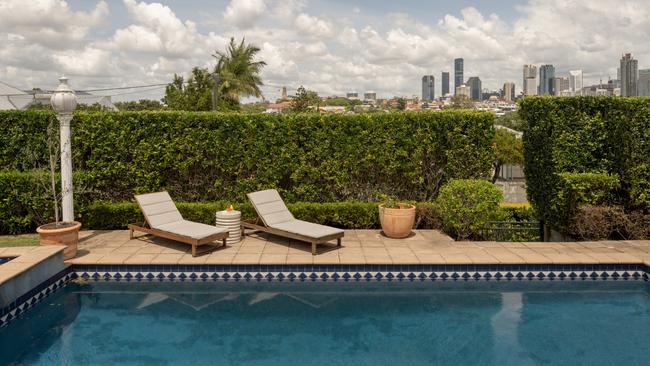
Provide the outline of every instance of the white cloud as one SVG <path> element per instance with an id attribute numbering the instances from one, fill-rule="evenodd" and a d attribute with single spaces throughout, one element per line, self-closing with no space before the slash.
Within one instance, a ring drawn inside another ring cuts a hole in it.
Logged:
<path id="1" fill-rule="evenodd" d="M 304 13 L 300 13 L 297 17 L 295 21 L 295 26 L 299 33 L 319 38 L 327 38 L 333 36 L 333 29 L 332 24 L 315 16 L 311 16 Z"/>
<path id="2" fill-rule="evenodd" d="M 266 11 L 266 3 L 262 0 L 231 0 L 223 14 L 224 20 L 228 23 L 240 28 L 244 29 L 252 27 Z"/>
<path id="3" fill-rule="evenodd" d="M 285 85 L 291 90 L 302 84 L 323 94 L 340 94 L 350 90 L 374 90 L 383 96 L 418 94 L 421 74 L 436 75 L 438 93 L 440 71 L 452 71 L 454 57 L 465 58 L 465 77 L 480 75 L 485 88 L 497 88 L 507 81 L 516 81 L 519 91 L 522 64 L 554 63 L 559 76 L 571 69 L 584 69 L 586 84 L 615 74 L 621 52 L 633 52 L 641 68 L 650 68 L 650 10 L 646 0 L 594 1 L 530 0 L 518 9 L 516 18 L 507 20 L 471 7 L 461 9 L 457 12 L 428 19 L 413 13 L 393 13 L 386 15 L 372 9 L 349 6 L 323 8 L 323 3 L 315 4 L 302 0 L 233 0 L 220 8 L 194 9 L 195 3 L 183 3 L 184 12 L 178 12 L 174 5 L 164 5 L 152 0 L 122 0 L 129 18 L 117 20 L 119 3 L 99 1 L 77 7 L 79 3 L 60 0 L 0 0 L 0 80 L 26 88 L 34 86 L 52 87 L 61 72 L 69 73 L 74 87 L 90 87 L 168 82 L 174 73 L 187 75 L 193 66 L 210 67 L 214 64 L 213 51 L 224 48 L 230 37 L 243 38 L 261 47 L 260 58 L 268 63 L 263 71 L 264 89 L 271 99 L 279 93 L 277 85 Z"/>

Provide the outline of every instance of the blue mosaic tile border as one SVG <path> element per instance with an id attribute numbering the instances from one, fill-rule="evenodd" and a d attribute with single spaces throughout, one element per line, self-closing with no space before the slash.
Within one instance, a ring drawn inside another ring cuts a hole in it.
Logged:
<path id="1" fill-rule="evenodd" d="M 0 327 L 6 326 L 10 322 L 41 301 L 66 285 L 68 281 L 76 276 L 71 267 L 66 268 L 49 279 L 40 284 L 25 294 L 19 297 L 5 308 L 0 309 Z"/>
<path id="2" fill-rule="evenodd" d="M 74 270 L 78 276 L 91 281 L 229 281 L 363 281 L 484 281 L 595 280 L 643 280 L 647 281 L 650 271 L 647 266 L 636 264 L 596 265 L 574 264 L 561 265 L 75 265 Z"/>

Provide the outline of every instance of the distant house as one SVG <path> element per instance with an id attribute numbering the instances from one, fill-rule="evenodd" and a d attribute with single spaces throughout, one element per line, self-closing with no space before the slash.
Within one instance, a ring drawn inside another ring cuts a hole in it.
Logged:
<path id="1" fill-rule="evenodd" d="M 318 108 L 320 112 L 333 113 L 343 113 L 346 111 L 346 107 L 344 106 L 322 106 Z"/>
<path id="2" fill-rule="evenodd" d="M 279 103 L 272 103 L 268 105 L 264 113 L 281 113 L 285 110 L 290 108 L 292 102 L 288 101 L 283 101 Z"/>

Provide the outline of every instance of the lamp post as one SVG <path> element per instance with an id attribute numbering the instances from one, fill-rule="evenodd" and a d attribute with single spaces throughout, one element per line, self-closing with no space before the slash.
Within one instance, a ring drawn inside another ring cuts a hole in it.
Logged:
<path id="1" fill-rule="evenodd" d="M 67 84 L 68 79 L 63 76 L 59 79 L 60 84 L 51 96 L 51 105 L 57 115 L 60 125 L 61 174 L 62 196 L 62 219 L 66 222 L 74 221 L 73 196 L 72 168 L 71 151 L 71 139 L 70 124 L 72 116 L 77 104 L 77 99 L 75 93 Z"/>

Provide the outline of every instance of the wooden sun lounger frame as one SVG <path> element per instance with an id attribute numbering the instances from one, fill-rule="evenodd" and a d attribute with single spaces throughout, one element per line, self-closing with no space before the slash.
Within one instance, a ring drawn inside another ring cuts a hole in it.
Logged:
<path id="1" fill-rule="evenodd" d="M 130 231 L 130 240 L 134 239 L 134 231 L 139 231 L 156 236 L 192 245 L 192 256 L 197 257 L 197 247 L 206 244 L 211 243 L 217 240 L 222 240 L 223 246 L 226 247 L 226 240 L 229 234 L 228 232 L 217 233 L 200 239 L 198 239 L 161 230 L 152 228 L 151 228 L 145 218 L 145 222 L 141 225 L 135 224 L 128 224 L 128 228 Z M 217 248 L 213 247 L 198 254 L 201 255 L 211 252 Z"/>
<path id="2" fill-rule="evenodd" d="M 245 229 L 249 229 L 259 231 L 306 242 L 311 243 L 311 251 L 312 255 L 316 255 L 316 248 L 319 243 L 324 243 L 334 239 L 337 239 L 337 246 L 341 247 L 341 238 L 344 237 L 344 232 L 333 234 L 316 239 L 312 237 L 302 235 L 266 226 L 258 217 L 254 220 L 242 220 L 242 236 L 245 236 Z"/>

